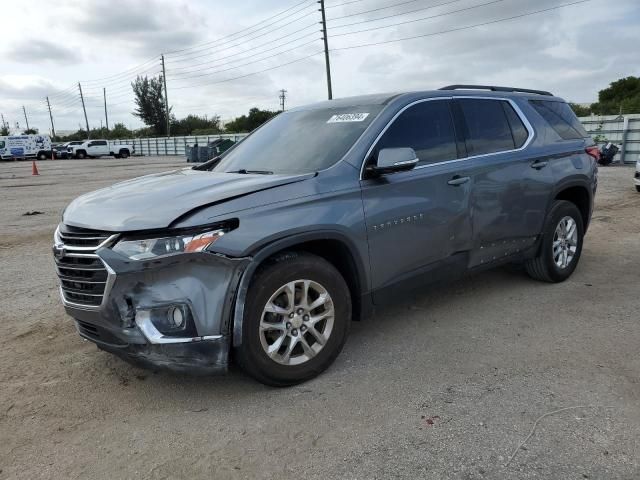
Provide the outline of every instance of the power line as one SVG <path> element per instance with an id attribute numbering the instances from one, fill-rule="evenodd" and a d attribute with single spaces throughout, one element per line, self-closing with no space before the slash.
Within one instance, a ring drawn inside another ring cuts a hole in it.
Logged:
<path id="1" fill-rule="evenodd" d="M 189 67 L 183 67 L 175 68 L 171 71 L 177 71 L 179 72 L 175 75 L 183 73 L 182 70 L 189 68 L 197 67 L 203 65 L 218 63 L 219 61 L 234 57 L 243 53 L 246 53 L 257 50 L 252 48 L 223 57 L 219 57 L 215 60 L 211 60 L 190 65 Z M 240 60 L 253 57 L 276 49 L 296 42 L 317 35 L 317 32 L 312 32 L 292 40 L 270 48 L 242 58 Z M 213 68 L 235 62 L 237 60 L 232 60 L 229 62 L 224 62 L 220 65 L 216 65 L 208 68 Z M 185 71 L 184 73 L 193 73 L 200 70 L 193 70 L 191 71 Z M 264 46 L 276 41 L 269 41 L 262 44 Z"/>
<path id="2" fill-rule="evenodd" d="M 160 63 L 152 65 L 151 64 L 148 68 L 128 74 L 117 80 L 106 82 L 99 83 L 88 87 L 89 90 L 100 90 L 105 87 L 112 86 L 117 86 L 121 84 L 130 82 L 134 73 L 135 77 L 140 76 L 146 74 L 148 75 L 150 71 L 158 69 Z"/>
<path id="3" fill-rule="evenodd" d="M 407 1 L 400 2 L 383 7 L 375 8 L 376 9 L 367 10 L 355 13 L 332 18 L 331 20 L 333 21 L 345 18 L 362 15 L 365 14 L 383 10 L 407 4 L 414 3 L 421 0 L 405 0 Z"/>
<path id="4" fill-rule="evenodd" d="M 253 40 L 273 34 L 273 29 L 251 38 L 246 38 L 265 29 L 265 28 L 273 26 L 279 22 L 288 18 L 291 16 L 311 7 L 313 5 L 309 5 L 302 9 L 293 13 L 293 14 L 277 20 L 254 31 L 240 36 L 234 39 L 225 41 L 220 43 L 216 42 L 211 42 L 211 44 L 217 43 L 217 45 L 201 48 L 183 54 L 173 55 L 170 58 L 172 62 L 178 62 L 187 61 L 192 58 L 197 58 L 203 55 L 195 56 L 192 55 L 204 51 L 218 50 L 223 46 L 226 48 L 245 44 Z M 298 22 L 309 17 L 309 12 L 305 12 L 304 14 L 286 23 L 277 26 L 278 30 Z M 225 46 L 225 45 L 243 38 L 245 39 L 231 46 Z"/>
<path id="5" fill-rule="evenodd" d="M 343 47 L 333 48 L 332 51 L 355 49 L 386 44 L 394 43 L 402 41 L 435 36 L 448 33 L 470 29 L 478 27 L 490 25 L 502 22 L 525 17 L 566 7 L 589 2 L 593 0 L 580 0 L 578 1 L 572 2 L 534 11 L 522 14 L 512 16 L 490 21 L 450 29 L 441 31 L 389 40 L 349 46 Z"/>
<path id="6" fill-rule="evenodd" d="M 284 51 L 273 54 L 266 57 L 228 68 L 206 73 L 202 73 L 197 75 L 192 75 L 179 77 L 171 76 L 169 77 L 175 80 L 182 80 L 201 77 L 205 76 L 209 76 L 228 71 L 233 70 L 256 63 L 258 63 L 278 56 L 301 48 L 309 45 L 313 43 L 317 42 L 318 38 L 313 40 L 302 44 Z"/>
<path id="7" fill-rule="evenodd" d="M 152 62 L 158 62 L 159 58 L 158 56 L 154 56 L 154 57 L 136 66 L 127 69 L 112 75 L 96 79 L 88 80 L 80 80 L 84 83 L 99 83 L 126 75 L 131 75 L 131 73 Z"/>
<path id="8" fill-rule="evenodd" d="M 388 25 L 379 26 L 342 33 L 334 34 L 331 36 L 336 37 L 357 34 L 372 31 L 376 31 L 401 25 L 442 17 L 462 12 L 484 7 L 490 5 L 503 2 L 505 0 L 491 0 L 491 1 L 469 7 L 464 8 L 443 13 L 415 19 L 408 20 Z"/>
<path id="9" fill-rule="evenodd" d="M 214 51 L 219 51 L 220 47 L 219 45 L 211 50 L 212 47 L 208 48 L 206 53 L 200 54 L 198 55 L 174 59 L 171 60 L 172 63 L 176 63 L 188 61 L 210 55 Z M 271 31 L 264 33 L 259 35 L 242 41 L 233 45 L 229 45 L 224 47 L 226 49 L 234 48 L 238 46 L 246 44 L 252 41 L 272 34 L 274 32 Z M 280 39 L 288 37 L 312 27 L 317 27 L 317 23 L 313 23 L 292 32 L 279 38 Z M 295 20 L 279 26 L 278 28 L 282 28 L 290 25 L 308 17 L 308 14 L 305 15 Z M 195 54 L 200 52 L 191 52 Z"/>
<path id="10" fill-rule="evenodd" d="M 325 7 L 326 9 L 333 8 L 341 7 L 347 5 L 355 3 L 358 3 L 364 0 L 352 0 L 350 1 L 344 2 L 340 4 L 332 5 L 326 5 Z"/>
<path id="11" fill-rule="evenodd" d="M 276 69 L 296 63 L 300 62 L 325 52 L 321 50 L 314 53 L 298 59 L 289 62 L 264 69 L 259 71 L 253 72 L 243 75 L 222 80 L 213 82 L 209 82 L 198 84 L 192 85 L 188 85 L 177 87 L 173 87 L 174 91 L 176 89 L 192 88 L 202 86 L 206 86 L 229 82 L 235 80 L 244 78 Z"/>
<path id="12" fill-rule="evenodd" d="M 396 17 L 406 15 L 436 8 L 452 4 L 457 3 L 464 0 L 450 0 L 445 2 L 424 7 L 395 14 L 388 15 L 374 19 L 368 19 L 356 22 L 354 22 L 342 25 L 333 26 L 332 28 L 340 28 L 353 26 L 365 23 L 368 23 Z M 341 19 L 351 17 L 357 15 L 347 15 L 345 16 L 336 18 L 331 20 L 332 22 Z M 363 13 L 368 13 L 366 12 L 360 12 Z"/>
<path id="13" fill-rule="evenodd" d="M 180 52 L 198 48 L 207 45 L 232 37 L 240 33 L 250 30 L 259 25 L 276 17 L 288 12 L 289 11 L 296 8 L 301 5 L 309 2 L 309 0 L 304 0 L 280 12 L 260 21 L 253 25 L 228 35 L 218 38 L 218 39 L 189 47 L 165 52 L 165 55 L 171 55 Z"/>

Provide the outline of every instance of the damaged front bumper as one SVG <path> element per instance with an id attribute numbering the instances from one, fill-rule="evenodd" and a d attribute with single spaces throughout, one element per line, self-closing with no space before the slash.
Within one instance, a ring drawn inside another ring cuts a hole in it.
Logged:
<path id="1" fill-rule="evenodd" d="M 61 297 L 67 313 L 75 319 L 78 332 L 84 338 L 95 343 L 102 349 L 141 366 L 158 367 L 191 374 L 215 374 L 227 372 L 230 347 L 230 327 L 237 287 L 250 258 L 232 258 L 208 252 L 177 254 L 145 261 L 133 261 L 105 247 L 96 250 L 95 254 L 107 269 L 104 294 L 98 306 L 82 305 L 66 297 L 61 287 Z M 177 308 L 186 325 L 178 331 L 166 331 L 166 317 Z"/>

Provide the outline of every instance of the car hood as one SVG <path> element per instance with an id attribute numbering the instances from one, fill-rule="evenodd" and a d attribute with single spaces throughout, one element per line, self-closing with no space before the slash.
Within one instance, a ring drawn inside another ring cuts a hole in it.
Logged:
<path id="1" fill-rule="evenodd" d="M 200 207 L 217 204 L 264 190 L 312 178 L 316 174 L 290 175 L 258 175 L 223 173 L 185 169 L 149 175 L 120 183 L 78 197 L 64 210 L 63 223 L 72 226 L 114 232 L 121 232 L 169 227 L 176 219 Z"/>

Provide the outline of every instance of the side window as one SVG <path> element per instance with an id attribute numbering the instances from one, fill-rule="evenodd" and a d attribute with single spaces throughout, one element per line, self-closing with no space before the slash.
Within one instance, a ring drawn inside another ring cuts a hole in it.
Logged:
<path id="1" fill-rule="evenodd" d="M 522 120 L 515 111 L 509 102 L 501 102 L 509 123 L 511 130 L 515 146 L 517 149 L 522 147 L 525 143 L 529 136 L 529 133 Z"/>
<path id="2" fill-rule="evenodd" d="M 97 145 L 102 146 L 106 146 L 107 144 L 107 142 L 105 141 L 98 141 L 94 143 Z"/>
<path id="3" fill-rule="evenodd" d="M 503 101 L 486 99 L 458 99 L 459 103 L 464 116 L 467 128 L 467 148 L 469 156 L 488 154 L 515 149 L 515 144 L 510 125 L 503 107 Z"/>
<path id="4" fill-rule="evenodd" d="M 561 138 L 565 140 L 581 139 L 590 136 L 588 134 L 568 104 L 562 102 L 554 101 L 530 100 L 530 103 L 535 109 L 546 121 Z"/>
<path id="5" fill-rule="evenodd" d="M 89 142 L 87 145 L 87 147 L 91 147 L 96 145 L 96 142 Z"/>
<path id="6" fill-rule="evenodd" d="M 434 100 L 419 103 L 407 109 L 394 121 L 381 138 L 376 147 L 376 152 L 385 148 L 398 148 L 409 147 L 414 149 L 420 161 L 419 165 L 457 159 L 457 152 L 455 134 L 448 100 Z"/>

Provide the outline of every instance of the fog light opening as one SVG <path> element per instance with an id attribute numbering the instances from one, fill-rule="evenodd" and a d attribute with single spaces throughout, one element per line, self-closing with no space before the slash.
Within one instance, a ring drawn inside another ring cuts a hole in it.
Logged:
<path id="1" fill-rule="evenodd" d="M 184 327 L 185 323 L 185 315 L 181 307 L 174 306 L 168 309 L 168 319 L 169 323 L 173 328 L 180 329 Z"/>

